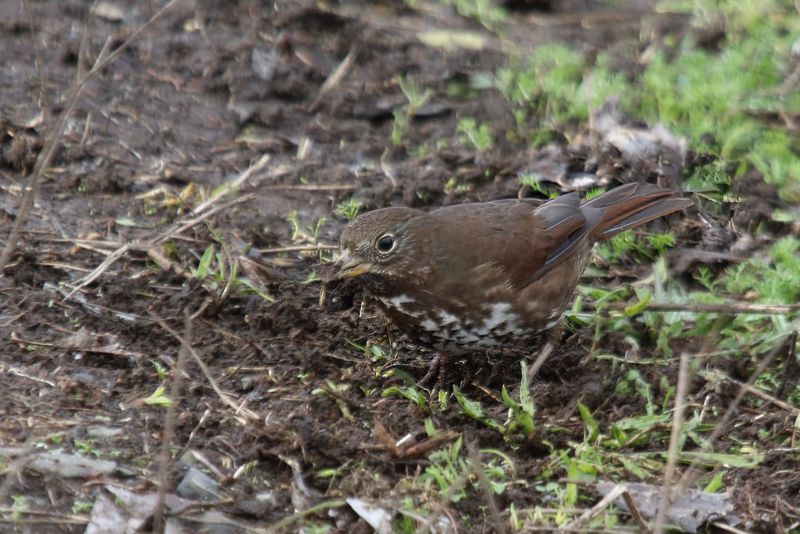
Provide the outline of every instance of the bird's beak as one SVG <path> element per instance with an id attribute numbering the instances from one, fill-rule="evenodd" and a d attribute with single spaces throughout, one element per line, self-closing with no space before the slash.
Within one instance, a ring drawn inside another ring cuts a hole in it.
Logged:
<path id="1" fill-rule="evenodd" d="M 341 280 L 358 277 L 370 271 L 372 264 L 360 258 L 352 256 L 349 251 L 344 249 L 335 264 L 337 269 L 332 278 L 332 280 Z"/>

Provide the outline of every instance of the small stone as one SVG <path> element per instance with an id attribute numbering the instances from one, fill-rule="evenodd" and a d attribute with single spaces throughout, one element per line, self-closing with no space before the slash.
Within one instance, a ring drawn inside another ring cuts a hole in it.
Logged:
<path id="1" fill-rule="evenodd" d="M 257 494 L 253 497 L 248 499 L 243 499 L 238 502 L 238 509 L 245 513 L 258 518 L 267 517 L 278 505 L 278 500 L 273 492 L 262 492 Z"/>
<path id="2" fill-rule="evenodd" d="M 254 376 L 245 376 L 240 379 L 239 384 L 239 390 L 242 392 L 247 392 L 253 389 L 255 381 Z"/>
<path id="3" fill-rule="evenodd" d="M 218 487 L 217 482 L 200 470 L 194 467 L 190 467 L 187 471 L 184 477 L 176 489 L 177 494 L 187 499 L 205 501 L 219 500 Z"/>

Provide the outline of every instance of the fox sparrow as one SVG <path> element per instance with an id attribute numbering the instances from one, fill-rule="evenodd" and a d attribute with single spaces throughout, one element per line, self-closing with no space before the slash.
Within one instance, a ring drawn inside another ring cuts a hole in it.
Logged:
<path id="1" fill-rule="evenodd" d="M 346 227 L 340 238 L 341 254 L 334 279 L 358 277 L 391 321 L 413 339 L 436 349 L 456 354 L 478 349 L 490 349 L 510 343 L 524 343 L 556 325 L 571 300 L 580 277 L 590 260 L 593 245 L 622 231 L 690 206 L 692 201 L 658 186 L 636 183 L 618 187 L 590 200 L 581 203 L 576 192 L 545 202 L 532 199 L 508 200 L 447 206 L 428 213 L 404 207 L 391 207 L 362 214 Z"/>

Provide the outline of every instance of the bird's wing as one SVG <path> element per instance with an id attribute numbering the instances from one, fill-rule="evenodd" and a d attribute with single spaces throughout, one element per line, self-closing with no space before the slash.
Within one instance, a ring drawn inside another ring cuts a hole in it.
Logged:
<path id="1" fill-rule="evenodd" d="M 569 237 L 586 224 L 577 194 L 567 194 L 545 203 L 513 200 L 451 206 L 429 213 L 426 222 L 435 236 L 429 253 L 435 255 L 439 272 L 434 276 L 440 286 L 452 286 L 452 290 L 458 290 L 457 284 L 503 284 L 508 289 L 518 289 L 530 283 L 532 275 L 543 268 L 554 253 L 560 253 L 558 261 L 564 260 L 575 246 Z"/>

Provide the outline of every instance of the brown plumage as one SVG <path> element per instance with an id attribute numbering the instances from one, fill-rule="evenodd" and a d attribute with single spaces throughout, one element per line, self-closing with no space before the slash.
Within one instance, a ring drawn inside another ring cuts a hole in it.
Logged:
<path id="1" fill-rule="evenodd" d="M 448 206 L 428 213 L 408 208 L 385 208 L 361 215 L 345 228 L 340 239 L 341 253 L 335 278 L 358 278 L 395 325 L 413 339 L 436 349 L 454 353 L 499 347 L 507 343 L 526 342 L 557 324 L 571 300 L 580 277 L 589 262 L 593 245 L 620 232 L 690 206 L 691 201 L 659 187 L 645 184 L 627 184 L 582 203 L 575 192 L 547 202 L 528 199 L 499 201 Z"/>

